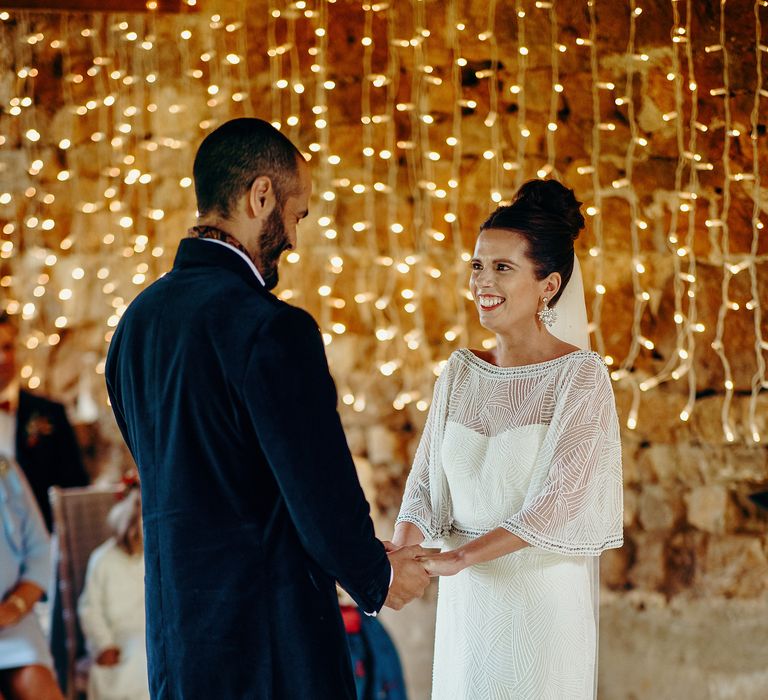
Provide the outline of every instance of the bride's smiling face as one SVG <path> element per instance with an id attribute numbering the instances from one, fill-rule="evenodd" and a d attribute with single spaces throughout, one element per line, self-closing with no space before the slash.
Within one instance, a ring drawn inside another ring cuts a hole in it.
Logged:
<path id="1" fill-rule="evenodd" d="M 554 273 L 543 280 L 536 280 L 534 263 L 527 256 L 528 243 L 523 236 L 512 231 L 497 229 L 485 229 L 479 234 L 471 264 L 470 289 L 477 307 L 481 325 L 494 333 L 503 333 L 533 325 L 536 319 L 536 314 L 542 307 L 541 298 L 552 298 L 559 287 L 559 274 Z"/>

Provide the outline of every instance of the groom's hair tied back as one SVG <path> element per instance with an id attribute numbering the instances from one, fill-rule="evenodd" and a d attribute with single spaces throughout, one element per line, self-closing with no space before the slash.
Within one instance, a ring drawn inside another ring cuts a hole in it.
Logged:
<path id="1" fill-rule="evenodd" d="M 574 264 L 574 243 L 585 223 L 580 208 L 582 203 L 577 200 L 573 191 L 555 180 L 531 180 L 521 186 L 510 205 L 499 206 L 481 227 L 481 231 L 488 229 L 501 229 L 513 231 L 523 236 L 527 242 L 527 256 L 534 263 L 537 279 L 543 279 L 554 272 L 560 273 L 562 283 L 557 295 L 549 301 L 550 307 L 555 305 L 571 277 Z"/>
<path id="2" fill-rule="evenodd" d="M 270 178 L 278 204 L 282 208 L 286 199 L 297 192 L 299 187 L 298 161 L 304 157 L 290 140 L 268 122 L 255 118 L 238 118 L 226 122 L 205 137 L 199 147 L 194 160 L 193 174 L 199 215 L 217 214 L 225 219 L 230 217 L 239 200 L 247 191 L 257 177 L 265 176 Z"/>

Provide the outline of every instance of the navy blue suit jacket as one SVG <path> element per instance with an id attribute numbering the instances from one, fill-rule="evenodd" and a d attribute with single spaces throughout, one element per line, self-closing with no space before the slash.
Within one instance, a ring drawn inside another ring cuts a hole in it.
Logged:
<path id="1" fill-rule="evenodd" d="M 141 293 L 125 312 L 111 342 L 105 373 L 115 417 L 140 470 L 145 536 L 148 658 L 151 695 L 154 699 L 289 700 L 342 700 L 354 698 L 354 683 L 335 588 L 337 580 L 365 611 L 379 610 L 387 596 L 390 568 L 383 545 L 377 540 L 336 408 L 336 390 L 327 366 L 321 335 L 310 314 L 282 302 L 263 288 L 245 261 L 233 250 L 207 240 L 183 239 L 172 270 Z"/>
<path id="2" fill-rule="evenodd" d="M 49 531 L 52 529 L 52 516 L 48 493 L 50 486 L 79 487 L 89 484 L 89 477 L 82 463 L 79 445 L 63 405 L 20 389 L 17 413 L 16 448 L 17 460 L 31 487 Z"/>

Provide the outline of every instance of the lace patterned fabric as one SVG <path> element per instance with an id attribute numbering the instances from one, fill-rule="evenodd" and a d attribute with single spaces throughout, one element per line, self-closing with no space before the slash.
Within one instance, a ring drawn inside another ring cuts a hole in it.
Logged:
<path id="1" fill-rule="evenodd" d="M 594 698 L 597 632 L 597 554 L 622 544 L 622 487 L 620 437 L 610 378 L 599 354 L 579 350 L 554 361 L 507 369 L 486 363 L 468 350 L 458 350 L 451 357 L 435 387 L 434 398 L 406 489 L 398 521 L 413 522 L 431 542 L 440 542 L 450 549 L 501 526 L 533 546 L 465 570 L 456 576 L 441 579 L 438 604 L 433 693 L 435 699 L 499 700 L 511 698 Z"/>

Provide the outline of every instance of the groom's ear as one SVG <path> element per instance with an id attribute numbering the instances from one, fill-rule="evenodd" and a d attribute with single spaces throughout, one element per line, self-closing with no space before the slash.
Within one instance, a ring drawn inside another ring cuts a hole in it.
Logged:
<path id="1" fill-rule="evenodd" d="M 248 212 L 252 217 L 257 219 L 264 218 L 270 214 L 276 203 L 275 193 L 271 180 L 268 176 L 259 176 L 254 181 L 248 191 L 247 197 L 248 201 Z"/>

